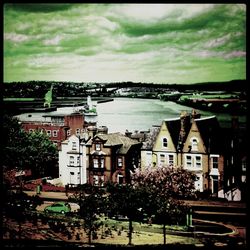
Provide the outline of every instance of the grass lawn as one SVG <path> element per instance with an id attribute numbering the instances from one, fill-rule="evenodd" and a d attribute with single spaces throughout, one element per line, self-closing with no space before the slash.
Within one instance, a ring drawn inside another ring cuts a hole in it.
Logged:
<path id="1" fill-rule="evenodd" d="M 101 227 L 98 233 L 98 239 L 94 240 L 93 239 L 93 243 L 116 244 L 128 244 L 128 221 L 121 221 L 109 219 L 104 219 L 104 228 Z M 133 222 L 133 229 L 132 242 L 134 245 L 157 244 L 163 244 L 163 238 L 162 225 L 153 224 L 151 225 L 144 223 Z M 200 242 L 198 240 L 191 237 L 187 237 L 174 235 L 170 235 L 166 234 L 167 244 L 172 244 L 176 243 L 183 244 L 195 244 Z M 173 229 L 171 230 L 185 231 L 185 227 L 181 226 L 166 226 L 167 230 Z M 106 228 L 110 228 L 113 233 L 110 235 L 106 235 L 102 233 L 105 232 Z M 118 233 L 120 230 L 120 234 Z"/>

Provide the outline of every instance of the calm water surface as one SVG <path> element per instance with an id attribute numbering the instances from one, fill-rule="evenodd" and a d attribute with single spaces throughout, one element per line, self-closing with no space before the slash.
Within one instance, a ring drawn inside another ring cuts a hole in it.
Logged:
<path id="1" fill-rule="evenodd" d="M 175 118 L 179 117 L 181 111 L 185 110 L 191 112 L 192 108 L 174 103 L 175 102 L 167 102 L 156 99 L 149 99 L 127 98 L 114 98 L 114 101 L 103 103 L 96 104 L 98 116 L 95 117 L 98 126 L 107 126 L 109 132 L 119 132 L 123 133 L 127 130 L 133 132 L 136 130 L 140 131 L 144 131 L 150 129 L 154 125 L 160 125 L 164 119 Z M 231 123 L 231 115 L 222 113 L 213 113 L 211 112 L 198 110 L 202 116 L 202 117 L 207 116 L 216 115 L 222 127 L 229 126 Z M 59 109 L 55 113 L 62 113 L 71 112 L 75 109 L 72 107 L 57 108 Z M 54 112 L 49 112 L 47 113 L 28 113 L 32 114 L 32 118 L 37 117 L 38 121 L 43 115 L 47 115 Z M 239 116 L 240 122 L 245 123 L 246 121 L 246 116 Z M 23 116 L 27 117 L 29 114 L 22 114 L 21 117 Z"/>

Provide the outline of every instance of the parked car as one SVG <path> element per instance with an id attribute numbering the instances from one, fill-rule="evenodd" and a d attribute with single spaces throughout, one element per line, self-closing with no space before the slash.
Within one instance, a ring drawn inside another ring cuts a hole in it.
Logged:
<path id="1" fill-rule="evenodd" d="M 63 214 L 71 212 L 71 207 L 69 203 L 65 202 L 57 202 L 53 203 L 53 204 L 46 207 L 45 206 L 44 212 L 47 213 L 59 213 Z"/>

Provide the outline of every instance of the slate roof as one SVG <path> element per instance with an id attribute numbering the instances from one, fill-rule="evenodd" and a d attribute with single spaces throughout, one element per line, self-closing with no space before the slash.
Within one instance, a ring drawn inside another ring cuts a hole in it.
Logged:
<path id="1" fill-rule="evenodd" d="M 220 153 L 222 150 L 222 142 L 221 131 L 219 123 L 216 116 L 209 116 L 211 117 L 197 118 L 195 120 L 198 128 L 200 132 L 202 138 L 207 149 L 209 149 L 210 153 Z M 183 139 L 183 145 L 180 140 L 181 120 L 180 118 L 168 119 L 164 120 L 165 123 L 169 131 L 171 137 L 176 148 L 182 149 L 190 130 L 192 125 L 191 120 L 189 116 L 185 128 L 186 133 Z M 156 138 L 160 131 L 160 126 L 158 127 L 153 127 L 147 135 L 146 134 L 146 139 L 143 145 L 142 149 L 147 150 L 151 150 L 156 140 Z"/>
<path id="2" fill-rule="evenodd" d="M 117 153 L 120 154 L 126 154 L 132 146 L 136 145 L 140 145 L 141 143 L 134 139 L 132 139 L 120 133 L 111 133 L 109 134 L 98 134 L 93 138 L 97 138 L 97 137 L 104 141 L 104 146 L 109 147 L 111 147 L 118 146 L 118 150 Z M 90 146 L 91 146 L 93 141 L 93 139 L 92 139 L 85 145 Z"/>
<path id="3" fill-rule="evenodd" d="M 146 138 L 145 141 L 144 141 L 141 149 L 144 150 L 152 150 L 154 144 L 158 135 L 160 130 L 160 126 L 155 126 L 151 128 L 149 133 L 146 134 Z"/>
<path id="4" fill-rule="evenodd" d="M 220 126 L 216 116 L 211 116 L 209 117 L 202 118 L 198 119 L 195 119 L 197 126 L 200 132 L 202 138 L 207 149 L 208 151 L 209 149 L 209 153 L 221 153 L 222 151 L 222 142 L 223 140 Z"/>

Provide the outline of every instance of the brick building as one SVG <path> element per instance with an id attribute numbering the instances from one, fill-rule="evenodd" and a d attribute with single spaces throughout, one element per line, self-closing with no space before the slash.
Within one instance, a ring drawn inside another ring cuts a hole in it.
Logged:
<path id="1" fill-rule="evenodd" d="M 84 131 L 85 123 L 84 115 L 82 113 L 78 112 L 63 114 L 56 112 L 51 112 L 51 113 L 41 116 L 34 114 L 25 114 L 17 116 L 21 123 L 24 130 L 28 132 L 32 132 L 36 130 L 41 131 L 47 134 L 51 141 L 60 149 L 61 145 L 61 142 L 65 140 L 70 136 L 74 134 L 77 135 Z"/>

